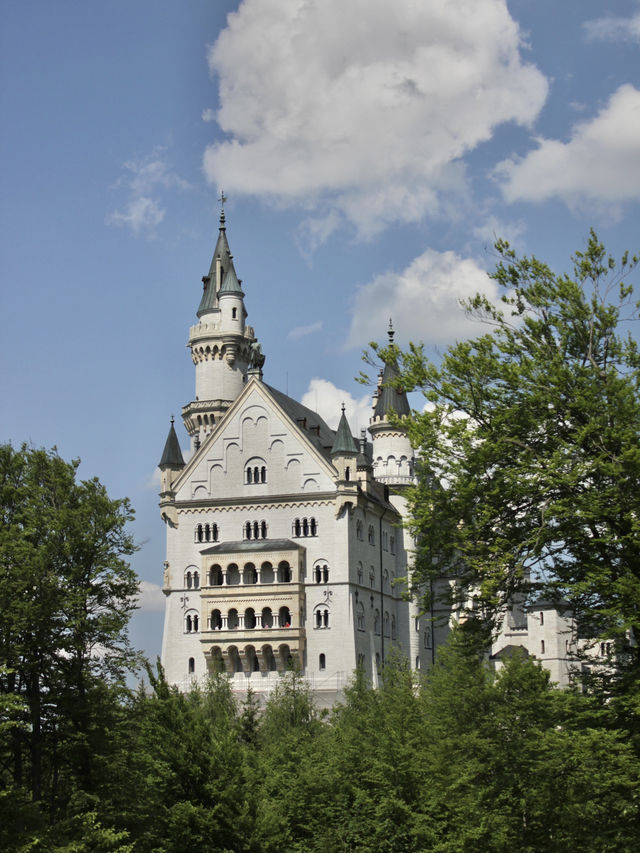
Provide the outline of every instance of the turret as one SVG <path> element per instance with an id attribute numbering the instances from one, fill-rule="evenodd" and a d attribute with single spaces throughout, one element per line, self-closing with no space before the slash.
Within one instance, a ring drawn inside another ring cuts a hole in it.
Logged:
<path id="1" fill-rule="evenodd" d="M 178 439 L 174 426 L 174 419 L 172 415 L 170 425 L 170 429 L 165 444 L 161 459 L 158 466 L 161 472 L 161 487 L 160 494 L 162 506 L 165 501 L 169 501 L 172 497 L 173 483 L 185 465 Z"/>
<path id="2" fill-rule="evenodd" d="M 189 345 L 196 371 L 195 400 L 183 408 L 182 415 L 194 449 L 198 448 L 201 442 L 240 393 L 247 379 L 247 371 L 250 365 L 252 346 L 255 342 L 254 329 L 244 324 L 247 316 L 241 283 L 237 276 L 226 233 L 225 212 L 222 206 L 219 224 L 219 232 L 208 274 L 203 277 L 203 292 L 197 312 L 199 323 L 190 328 Z"/>
<path id="3" fill-rule="evenodd" d="M 373 415 L 370 420 L 369 431 L 372 437 L 374 475 L 375 479 L 386 484 L 395 486 L 407 484 L 413 481 L 414 465 L 414 455 L 407 431 L 401 423 L 392 423 L 392 415 L 403 420 L 411 414 L 406 392 L 394 386 L 399 375 L 396 360 L 393 354 L 394 331 L 390 320 L 388 333 L 389 345 L 392 354 L 386 360 L 375 399 Z"/>
<path id="4" fill-rule="evenodd" d="M 338 477 L 339 481 L 347 482 L 352 480 L 356 481 L 356 473 L 358 454 L 358 447 L 353 438 L 345 413 L 345 408 L 343 403 L 341 417 L 331 452 L 332 462 L 338 471 Z"/>

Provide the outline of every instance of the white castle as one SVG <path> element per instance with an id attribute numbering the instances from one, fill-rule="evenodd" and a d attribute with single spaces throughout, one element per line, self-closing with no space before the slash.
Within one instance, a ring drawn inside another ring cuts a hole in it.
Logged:
<path id="1" fill-rule="evenodd" d="M 388 384 L 397 367 L 387 362 L 376 394 L 369 429 L 354 439 L 344 411 L 334 432 L 318 414 L 262 381 L 265 356 L 247 319 L 244 297 L 229 248 L 223 208 L 220 218 L 219 234 L 189 342 L 195 370 L 195 399 L 181 410 L 193 451 L 186 465 L 172 421 L 161 461 L 161 513 L 166 524 L 167 544 L 163 589 L 167 598 L 161 659 L 169 682 L 185 689 L 214 671 L 227 671 L 234 690 L 267 694 L 290 665 L 298 666 L 321 704 L 332 704 L 360 666 L 376 685 L 383 662 L 395 648 L 419 671 L 425 671 L 433 662 L 437 645 L 445 640 L 451 619 L 436 620 L 404 596 L 411 573 L 412 539 L 403 524 L 408 506 L 403 491 L 413 481 L 415 455 L 405 430 L 391 424 L 388 414 L 409 415 L 408 398 Z M 490 654 L 496 664 L 517 645 L 544 662 L 555 681 L 566 684 L 573 624 L 554 604 L 539 602 L 533 610 L 506 613 L 504 627 Z"/>

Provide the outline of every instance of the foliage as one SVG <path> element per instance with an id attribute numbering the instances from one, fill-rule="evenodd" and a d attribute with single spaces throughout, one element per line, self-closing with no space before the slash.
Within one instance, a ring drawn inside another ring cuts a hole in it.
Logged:
<path id="1" fill-rule="evenodd" d="M 0 687 L 6 717 L 0 731 L 1 780 L 16 808 L 4 827 L 10 833 L 18 833 L 22 824 L 38 813 L 51 824 L 65 807 L 76 785 L 90 791 L 95 779 L 94 756 L 102 751 L 104 734 L 102 711 L 112 704 L 134 659 L 127 640 L 127 625 L 137 587 L 136 577 L 123 558 L 135 549 L 126 525 L 134 517 L 127 500 L 111 500 L 99 480 L 76 481 L 77 462 L 67 463 L 55 453 L 23 446 L 18 450 L 4 444 L 0 448 Z"/>
<path id="2" fill-rule="evenodd" d="M 639 666 L 638 647 L 627 640 L 640 632 L 640 353 L 627 323 L 638 320 L 638 308 L 626 278 L 638 262 L 625 255 L 617 266 L 592 231 L 585 251 L 575 253 L 573 275 L 558 275 L 536 258 L 519 258 L 505 241 L 495 244 L 501 259 L 493 276 L 503 290 L 503 311 L 498 311 L 479 295 L 466 308 L 492 326 L 485 335 L 450 347 L 437 365 L 427 359 L 422 346 L 412 345 L 408 352 L 381 350 L 383 357 L 397 358 L 401 368 L 400 383 L 407 389 L 421 389 L 429 403 L 424 412 L 414 414 L 409 426 L 412 442 L 421 449 L 422 467 L 418 484 L 411 495 L 412 527 L 418 538 L 417 579 L 427 591 L 444 567 L 460 581 L 454 588 L 463 607 L 469 589 L 478 589 L 482 615 L 490 628 L 498 623 L 506 606 L 520 595 L 567 600 L 577 616 L 582 635 L 616 640 L 618 655 L 628 655 L 631 666 Z"/>

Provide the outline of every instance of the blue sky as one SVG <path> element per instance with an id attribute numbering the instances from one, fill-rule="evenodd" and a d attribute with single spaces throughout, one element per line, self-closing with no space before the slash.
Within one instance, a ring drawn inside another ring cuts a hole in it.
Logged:
<path id="1" fill-rule="evenodd" d="M 1 0 L 0 7 L 0 271 L 0 439 L 58 448 L 65 458 L 81 457 L 81 476 L 99 476 L 114 497 L 128 495 L 137 509 L 135 567 L 144 583 L 143 610 L 134 618 L 132 640 L 153 657 L 160 650 L 164 529 L 158 513 L 156 469 L 172 415 L 193 398 L 194 371 L 185 345 L 216 238 L 220 187 L 227 193 L 228 237 L 246 295 L 247 312 L 266 353 L 265 380 L 336 420 L 344 399 L 354 431 L 367 424 L 369 395 L 354 382 L 362 350 L 371 339 L 384 340 L 389 315 L 393 316 L 399 343 L 422 339 L 431 353 L 478 330 L 463 317 L 456 301 L 482 288 L 492 295 L 485 271 L 493 268 L 492 240 L 505 235 L 520 251 L 537 255 L 563 271 L 593 225 L 612 253 L 640 247 L 640 3 L 593 0 L 305 0 L 149 0 L 94 2 Z"/>

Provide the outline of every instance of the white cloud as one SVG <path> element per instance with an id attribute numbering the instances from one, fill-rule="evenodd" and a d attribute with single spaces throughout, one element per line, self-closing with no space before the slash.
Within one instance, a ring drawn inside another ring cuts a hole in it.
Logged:
<path id="1" fill-rule="evenodd" d="M 342 405 L 345 405 L 345 412 L 353 434 L 358 436 L 360 429 L 368 426 L 372 411 L 372 393 L 368 392 L 359 398 L 354 398 L 352 394 L 345 390 L 337 387 L 330 381 L 319 378 L 314 378 L 310 381 L 308 389 L 302 397 L 301 404 L 319 413 L 329 426 L 336 430 L 341 414 Z"/>
<path id="2" fill-rule="evenodd" d="M 106 217 L 107 224 L 130 227 L 136 235 L 145 232 L 152 235 L 155 229 L 165 217 L 166 210 L 158 196 L 164 190 L 176 188 L 181 190 L 188 189 L 190 184 L 172 172 L 164 155 L 164 148 L 157 147 L 148 155 L 140 159 L 127 161 L 124 165 L 124 173 L 114 185 L 113 190 L 125 190 L 127 197 L 123 209 L 114 211 Z"/>
<path id="3" fill-rule="evenodd" d="M 499 303 L 497 286 L 475 260 L 462 258 L 453 252 L 439 252 L 429 249 L 417 258 L 401 273 L 389 272 L 378 276 L 357 290 L 353 305 L 353 316 L 347 342 L 347 347 L 362 347 L 372 340 L 380 341 L 391 317 L 398 334 L 404 340 L 429 343 L 447 343 L 479 334 L 482 330 L 477 321 L 467 318 L 459 303 L 481 291 L 495 304 Z"/>
<path id="4" fill-rule="evenodd" d="M 211 122 L 216 120 L 216 112 L 212 108 L 208 108 L 203 110 L 201 118 L 205 122 Z"/>
<path id="5" fill-rule="evenodd" d="M 607 15 L 600 18 L 585 22 L 583 26 L 588 40 L 593 41 L 601 40 L 606 41 L 635 41 L 640 42 L 640 11 L 628 17 Z"/>
<path id="6" fill-rule="evenodd" d="M 619 215 L 622 203 L 640 198 L 640 91 L 626 83 L 612 95 L 607 105 L 593 119 L 575 125 L 569 142 L 539 138 L 537 149 L 520 160 L 507 159 L 497 166 L 496 173 L 506 200 L 510 202 L 521 200 L 540 202 L 555 196 L 560 198 L 571 208 L 592 210 L 594 204 L 610 211 L 612 215 Z"/>
<path id="7" fill-rule="evenodd" d="M 309 325 L 297 327 L 291 330 L 288 335 L 288 338 L 295 339 L 308 336 L 322 330 L 323 326 L 323 321 L 318 321 Z"/>
<path id="8" fill-rule="evenodd" d="M 546 98 L 547 82 L 541 72 L 520 60 L 521 37 L 504 0 L 432 0 L 421 3 L 410 0 L 290 0 L 244 0 L 209 52 L 209 65 L 219 84 L 218 124 L 229 137 L 208 147 L 203 160 L 208 179 L 236 193 L 257 195 L 280 203 L 303 206 L 311 218 L 306 227 L 312 242 L 322 240 L 344 217 L 355 225 L 361 236 L 370 236 L 390 222 L 412 222 L 442 211 L 442 205 L 465 186 L 461 158 L 481 142 L 490 139 L 496 126 L 511 121 L 527 125 L 535 119 Z"/>
<path id="9" fill-rule="evenodd" d="M 164 612 L 166 599 L 160 586 L 152 582 L 140 580 L 140 592 L 137 601 L 139 610 L 143 612 Z"/>

